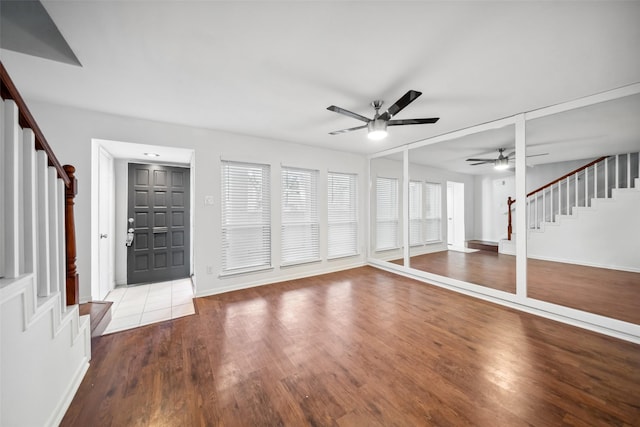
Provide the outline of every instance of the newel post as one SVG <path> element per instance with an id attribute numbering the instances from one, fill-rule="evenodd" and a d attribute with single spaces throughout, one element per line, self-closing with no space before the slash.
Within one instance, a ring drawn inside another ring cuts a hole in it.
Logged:
<path id="1" fill-rule="evenodd" d="M 512 232 L 512 216 L 511 205 L 516 201 L 515 199 L 511 199 L 510 195 L 507 200 L 508 208 L 508 238 L 509 242 L 511 240 Z"/>
<path id="2" fill-rule="evenodd" d="M 75 171 L 75 167 L 67 164 L 62 167 L 69 177 L 69 184 L 66 188 L 65 194 L 66 196 L 65 213 L 66 257 L 66 293 L 67 305 L 74 305 L 79 303 L 79 282 L 76 264 L 76 245 L 75 230 L 74 207 L 74 199 L 77 193 L 77 181 L 74 175 Z"/>

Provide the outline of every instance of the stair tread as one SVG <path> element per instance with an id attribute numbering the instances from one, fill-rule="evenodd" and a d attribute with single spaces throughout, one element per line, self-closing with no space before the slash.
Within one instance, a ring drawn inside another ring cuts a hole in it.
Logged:
<path id="1" fill-rule="evenodd" d="M 92 336 L 99 335 L 100 331 L 96 332 L 99 327 L 106 327 L 111 318 L 111 312 L 110 312 L 113 302 L 109 301 L 93 301 L 79 305 L 79 315 L 90 315 L 90 322 L 91 334 Z"/>
<path id="2" fill-rule="evenodd" d="M 498 242 L 479 240 L 470 240 L 466 242 L 468 248 L 496 252 L 498 251 Z"/>

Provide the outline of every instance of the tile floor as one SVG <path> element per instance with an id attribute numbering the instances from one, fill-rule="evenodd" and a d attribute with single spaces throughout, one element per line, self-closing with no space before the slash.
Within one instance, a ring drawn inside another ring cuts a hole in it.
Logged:
<path id="1" fill-rule="evenodd" d="M 132 328 L 194 314 L 193 291 L 191 280 L 187 278 L 173 281 L 145 285 L 126 287 L 119 287 L 110 292 L 105 299 L 113 302 L 112 311 L 112 319 L 103 334 L 107 334 Z"/>

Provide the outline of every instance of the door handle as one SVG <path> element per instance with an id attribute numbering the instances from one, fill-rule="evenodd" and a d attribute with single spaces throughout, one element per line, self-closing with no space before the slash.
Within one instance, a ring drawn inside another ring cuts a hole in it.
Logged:
<path id="1" fill-rule="evenodd" d="M 108 236 L 106 233 L 102 234 L 101 232 L 100 237 L 102 239 L 107 238 Z"/>
<path id="2" fill-rule="evenodd" d="M 134 236 L 134 231 L 136 231 L 132 228 L 129 228 L 127 231 L 127 237 L 125 243 L 125 244 L 127 247 L 131 247 L 133 242 Z"/>

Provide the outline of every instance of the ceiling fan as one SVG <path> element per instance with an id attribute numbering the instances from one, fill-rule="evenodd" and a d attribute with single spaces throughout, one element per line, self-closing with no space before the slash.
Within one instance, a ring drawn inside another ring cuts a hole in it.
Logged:
<path id="1" fill-rule="evenodd" d="M 509 161 L 514 159 L 515 151 L 508 154 L 504 155 L 505 148 L 498 148 L 499 156 L 496 158 L 492 158 L 488 159 L 484 158 L 474 158 L 466 159 L 466 161 L 475 162 L 470 164 L 473 166 L 484 164 L 494 164 L 494 168 L 498 170 L 506 170 L 509 166 Z M 543 154 L 530 155 L 525 157 L 534 157 L 548 155 L 548 153 L 541 153 Z"/>
<path id="2" fill-rule="evenodd" d="M 375 100 L 370 104 L 375 110 L 375 114 L 372 120 L 366 117 L 333 105 L 327 107 L 328 110 L 360 120 L 367 124 L 361 126 L 330 132 L 331 136 L 365 128 L 368 128 L 368 138 L 374 140 L 380 140 L 387 136 L 387 126 L 392 126 L 436 123 L 440 118 L 405 119 L 403 120 L 392 120 L 393 117 L 422 94 L 418 91 L 410 90 L 394 103 L 388 110 L 380 115 L 379 111 L 383 104 L 383 100 Z"/>

